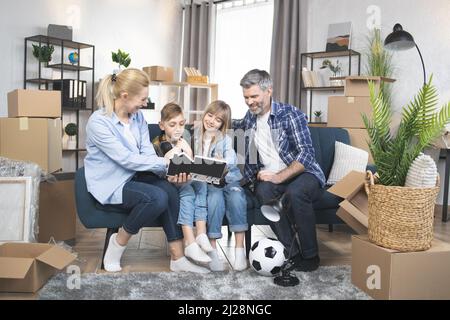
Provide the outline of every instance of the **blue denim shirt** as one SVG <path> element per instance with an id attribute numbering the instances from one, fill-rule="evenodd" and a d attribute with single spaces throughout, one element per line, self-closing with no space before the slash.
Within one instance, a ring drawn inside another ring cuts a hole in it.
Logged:
<path id="1" fill-rule="evenodd" d="M 158 157 L 150 141 L 149 136 L 148 126 L 141 111 L 130 116 L 130 129 L 137 142 L 137 145 L 130 144 L 124 135 L 124 127 L 114 112 L 111 116 L 105 114 L 104 109 L 100 109 L 93 113 L 89 118 L 86 129 L 86 143 L 87 155 L 84 161 L 86 179 L 88 191 L 102 204 L 118 204 L 122 203 L 122 192 L 124 184 L 130 180 L 139 171 L 150 171 L 160 176 L 164 176 L 166 172 L 166 162 L 164 158 Z"/>
<path id="2" fill-rule="evenodd" d="M 227 169 L 228 171 L 225 177 L 226 183 L 238 182 L 242 179 L 242 175 L 237 165 L 237 156 L 233 148 L 233 142 L 231 136 L 225 135 L 224 137 L 215 141 L 211 144 L 209 153 L 209 157 L 223 159 L 227 162 Z"/>
<path id="3" fill-rule="evenodd" d="M 325 177 L 320 167 L 315 158 L 315 151 L 313 147 L 310 132 L 307 123 L 307 116 L 297 108 L 291 105 L 278 102 L 272 101 L 270 114 L 268 123 L 272 131 L 272 136 L 278 147 L 280 159 L 288 166 L 294 161 L 297 161 L 305 167 L 305 171 L 312 174 L 317 177 L 322 187 L 325 185 Z M 254 140 L 257 124 L 257 116 L 248 111 L 243 119 L 233 121 L 233 129 L 241 129 L 249 132 L 248 138 L 245 145 L 246 155 L 246 161 L 244 171 L 244 178 L 248 181 L 254 181 L 257 173 L 261 167 L 261 162 L 250 161 L 250 149 L 255 148 Z"/>

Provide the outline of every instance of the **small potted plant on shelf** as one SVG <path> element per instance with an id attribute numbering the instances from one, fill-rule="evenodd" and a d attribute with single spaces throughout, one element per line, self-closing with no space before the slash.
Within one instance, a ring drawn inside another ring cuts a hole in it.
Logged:
<path id="1" fill-rule="evenodd" d="M 335 66 L 329 59 L 325 59 L 322 64 L 321 69 L 328 69 L 331 71 L 332 75 L 332 77 L 336 77 L 341 76 L 341 73 L 342 69 L 339 61 L 338 59 Z M 330 80 L 329 82 L 330 86 L 339 86 L 343 85 L 343 81 L 341 80 Z"/>
<path id="2" fill-rule="evenodd" d="M 34 57 L 38 59 L 39 62 L 48 64 L 51 61 L 53 52 L 54 52 L 54 46 L 52 45 L 45 45 L 41 46 L 33 44 L 33 49 L 32 53 Z M 48 68 L 43 68 L 41 71 L 41 78 L 45 78 L 50 79 L 52 75 L 52 70 Z"/>
<path id="3" fill-rule="evenodd" d="M 314 114 L 315 118 L 315 122 L 319 123 L 322 122 L 322 117 L 321 119 L 322 113 L 322 111 L 315 111 Z"/>
<path id="4" fill-rule="evenodd" d="M 75 149 L 76 147 L 76 141 L 75 136 L 76 136 L 78 132 L 78 128 L 77 124 L 73 123 L 69 123 L 65 126 L 64 131 L 68 137 L 66 147 L 66 149 Z"/>
<path id="5" fill-rule="evenodd" d="M 119 48 L 117 52 L 112 52 L 112 61 L 118 64 L 118 70 L 114 70 L 114 73 L 117 73 L 121 71 L 122 70 L 121 66 L 123 66 L 126 68 L 130 65 L 131 61 L 131 59 L 128 53 L 125 52 L 120 49 Z"/>

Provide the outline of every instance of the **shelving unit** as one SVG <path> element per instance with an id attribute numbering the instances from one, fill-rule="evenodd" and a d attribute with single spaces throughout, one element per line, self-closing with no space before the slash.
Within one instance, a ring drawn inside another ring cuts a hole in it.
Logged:
<path id="1" fill-rule="evenodd" d="M 331 58 L 348 57 L 348 75 L 352 75 L 352 60 L 355 56 L 358 60 L 358 64 L 357 75 L 360 75 L 361 63 L 361 55 L 359 52 L 352 50 L 344 50 L 346 51 L 324 52 L 310 52 L 301 54 L 301 66 L 308 66 L 309 62 L 309 70 L 314 72 L 314 61 L 317 59 L 324 59 Z M 313 113 L 313 92 L 331 92 L 344 91 L 344 86 L 311 87 L 305 87 L 302 79 L 300 90 L 300 96 L 303 93 L 309 94 L 309 100 L 306 96 L 307 100 L 306 110 L 308 118 L 311 121 Z"/>
<path id="2" fill-rule="evenodd" d="M 178 101 L 174 101 L 181 104 L 181 96 L 183 99 L 182 105 L 184 109 L 185 116 L 189 123 L 191 122 L 191 116 L 199 115 L 204 112 L 201 110 L 197 110 L 192 108 L 190 101 L 191 99 L 192 89 L 207 89 L 206 98 L 208 103 L 218 99 L 218 84 L 205 84 L 199 83 L 177 82 L 159 82 L 153 81 L 149 86 L 155 86 L 160 88 L 159 98 L 155 105 L 155 109 L 150 111 L 158 113 L 165 103 L 170 102 L 168 101 L 162 102 L 161 91 L 161 87 L 174 87 L 178 88 Z M 146 112 L 144 110 L 144 115 Z"/>
<path id="3" fill-rule="evenodd" d="M 62 116 L 63 130 L 64 128 L 64 117 L 70 112 L 75 112 L 76 122 L 80 133 L 80 112 L 87 112 L 92 113 L 93 109 L 95 76 L 95 46 L 93 45 L 69 40 L 50 37 L 43 35 L 35 35 L 37 36 L 26 37 L 24 41 L 24 79 L 23 88 L 26 89 L 28 84 L 38 85 L 39 90 L 49 90 L 55 82 L 59 81 L 62 93 L 64 89 L 64 80 L 71 79 L 76 80 L 78 84 L 80 80 L 80 73 L 85 72 L 91 72 L 91 85 L 89 91 L 86 84 L 86 107 L 84 108 L 69 106 L 65 105 L 63 94 L 61 96 Z M 60 61 L 45 65 L 38 60 L 38 77 L 27 78 L 28 64 L 28 51 L 30 43 L 37 43 L 41 46 L 46 45 L 54 45 L 55 49 L 54 56 L 59 48 Z M 76 136 L 76 149 L 63 149 L 63 153 L 75 153 L 75 169 L 79 168 L 79 153 L 87 150 L 80 147 L 79 132 Z M 66 55 L 65 50 L 72 50 L 77 53 L 79 58 L 77 64 L 70 64 L 63 62 Z M 58 79 L 42 78 L 42 71 L 44 67 L 60 71 Z M 86 52 L 82 49 L 91 50 L 92 57 L 91 66 L 80 65 L 81 56 Z M 67 77 L 67 72 L 76 72 L 76 76 Z M 90 102 L 87 98 L 90 93 Z"/>

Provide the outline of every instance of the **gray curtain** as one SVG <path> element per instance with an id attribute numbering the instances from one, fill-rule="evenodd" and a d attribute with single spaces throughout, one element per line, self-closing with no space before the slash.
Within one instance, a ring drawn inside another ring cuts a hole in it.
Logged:
<path id="1" fill-rule="evenodd" d="M 213 0 L 199 4 L 195 4 L 192 0 L 185 6 L 184 21 L 183 55 L 182 66 L 182 80 L 187 79 L 184 71 L 184 67 L 192 67 L 198 69 L 202 75 L 206 75 L 210 76 L 212 41 L 214 34 L 213 25 L 214 27 L 215 7 Z M 191 93 L 190 110 L 203 110 L 206 106 L 207 102 L 207 94 L 205 89 L 193 89 Z M 187 120 L 192 123 L 192 118 Z"/>
<path id="2" fill-rule="evenodd" d="M 274 0 L 274 16 L 270 71 L 274 83 L 273 90 L 275 99 L 282 102 L 291 104 L 300 108 L 301 103 L 300 92 L 299 93 L 301 75 L 300 54 L 300 0 Z"/>

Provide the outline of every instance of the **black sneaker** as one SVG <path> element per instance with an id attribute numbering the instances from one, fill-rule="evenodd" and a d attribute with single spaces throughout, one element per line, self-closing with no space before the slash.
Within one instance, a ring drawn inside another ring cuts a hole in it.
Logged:
<path id="1" fill-rule="evenodd" d="M 301 256 L 301 254 L 299 254 L 291 258 L 289 262 L 288 270 L 292 270 L 305 272 L 309 272 L 314 271 L 318 269 L 320 263 L 320 259 L 318 255 L 312 258 L 310 258 L 306 259 Z"/>

